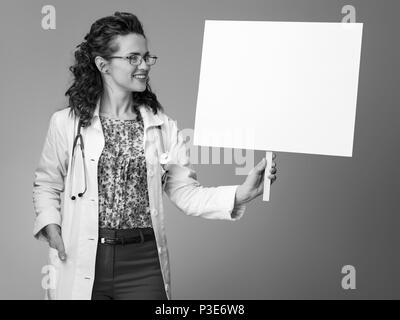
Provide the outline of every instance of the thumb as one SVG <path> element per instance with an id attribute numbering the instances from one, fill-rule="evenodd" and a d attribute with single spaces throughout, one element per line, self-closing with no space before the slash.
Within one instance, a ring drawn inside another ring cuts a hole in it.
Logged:
<path id="1" fill-rule="evenodd" d="M 265 168 L 267 163 L 266 158 L 264 158 L 257 164 L 256 168 L 259 173 L 263 171 Z"/>

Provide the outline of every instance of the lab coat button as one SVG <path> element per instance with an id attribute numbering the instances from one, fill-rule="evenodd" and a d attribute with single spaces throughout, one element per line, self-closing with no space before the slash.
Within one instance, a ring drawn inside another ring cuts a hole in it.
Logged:
<path id="1" fill-rule="evenodd" d="M 158 210 L 153 208 L 151 211 L 151 214 L 155 216 L 158 214 Z"/>
<path id="2" fill-rule="evenodd" d="M 169 160 L 168 153 L 164 152 L 166 153 L 161 154 L 160 158 L 159 162 L 160 160 L 160 164 L 166 164 Z"/>
<path id="3" fill-rule="evenodd" d="M 160 255 L 162 251 L 162 247 L 158 247 L 158 252 Z"/>

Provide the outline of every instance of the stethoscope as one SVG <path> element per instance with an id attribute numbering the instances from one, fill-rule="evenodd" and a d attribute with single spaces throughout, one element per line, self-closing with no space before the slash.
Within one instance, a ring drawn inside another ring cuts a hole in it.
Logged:
<path id="1" fill-rule="evenodd" d="M 79 145 L 80 147 L 83 164 L 84 172 L 84 187 L 85 185 L 83 192 L 81 192 L 77 193 L 78 197 L 81 197 L 86 193 L 87 189 L 87 183 L 86 170 L 87 172 L 85 157 L 84 147 L 84 143 L 83 138 L 81 133 L 82 121 L 83 120 L 79 119 L 78 127 L 76 137 L 75 135 L 72 152 L 72 156 L 71 171 L 75 166 L 75 155 L 76 157 L 75 151 L 78 141 L 80 142 Z M 72 171 L 70 184 L 70 195 L 71 200 L 76 200 L 76 196 L 72 194 L 74 171 Z"/>
<path id="2" fill-rule="evenodd" d="M 72 152 L 71 174 L 70 189 L 70 200 L 76 200 L 76 196 L 72 194 L 73 181 L 74 173 L 73 169 L 75 166 L 75 157 L 76 155 L 75 150 L 79 140 L 79 144 L 81 152 L 82 159 L 84 172 L 84 188 L 83 192 L 77 193 L 78 197 L 82 197 L 86 193 L 87 189 L 87 171 L 85 158 L 84 143 L 81 131 L 82 124 L 82 120 L 80 118 L 78 125 L 77 133 L 74 139 L 73 147 Z M 167 152 L 164 152 L 164 147 L 163 140 L 161 136 L 159 136 L 160 146 L 161 144 L 162 152 L 159 161 L 161 165 L 162 171 L 163 173 L 161 179 L 162 183 L 162 187 L 164 189 L 168 170 L 165 170 L 165 165 L 169 160 L 169 156 Z M 158 130 L 159 128 L 158 134 L 161 135 L 161 126 L 157 126 Z"/>

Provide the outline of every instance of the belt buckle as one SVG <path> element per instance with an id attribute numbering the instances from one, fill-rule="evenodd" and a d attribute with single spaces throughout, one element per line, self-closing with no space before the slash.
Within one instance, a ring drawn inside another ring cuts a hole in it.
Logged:
<path id="1" fill-rule="evenodd" d="M 100 238 L 100 243 L 103 244 L 105 243 L 105 238 L 103 237 Z"/>

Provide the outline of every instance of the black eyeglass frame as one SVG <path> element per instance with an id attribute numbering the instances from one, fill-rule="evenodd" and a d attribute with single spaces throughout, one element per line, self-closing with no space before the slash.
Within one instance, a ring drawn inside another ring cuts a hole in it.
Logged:
<path id="1" fill-rule="evenodd" d="M 145 63 L 148 65 L 154 65 L 157 61 L 158 57 L 154 55 L 148 55 L 144 57 L 138 54 L 134 54 L 136 55 L 122 56 L 111 56 L 107 58 L 111 59 L 114 58 L 118 58 L 128 60 L 128 61 L 131 65 L 136 66 L 141 64 L 143 59 L 145 59 Z M 155 59 L 153 64 L 149 64 L 146 60 L 147 58 L 151 58 Z M 138 63 L 132 63 L 132 58 L 134 57 L 139 57 L 139 59 Z"/>

